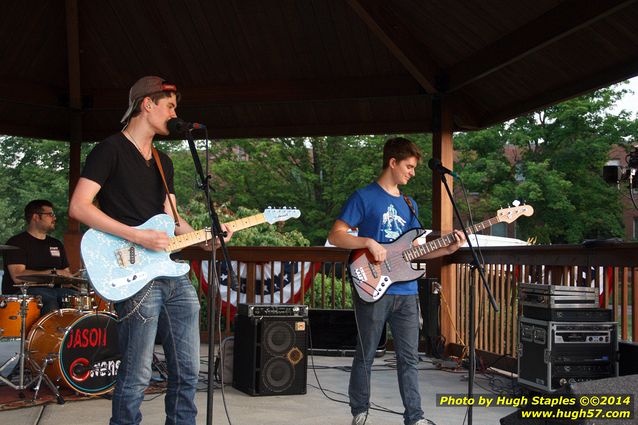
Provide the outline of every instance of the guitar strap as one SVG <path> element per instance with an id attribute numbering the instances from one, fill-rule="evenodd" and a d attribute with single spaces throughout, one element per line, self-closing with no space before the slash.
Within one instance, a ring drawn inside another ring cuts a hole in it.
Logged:
<path id="1" fill-rule="evenodd" d="M 423 228 L 423 226 L 420 221 L 412 203 L 408 196 L 404 194 L 402 194 L 403 197 L 405 201 L 410 209 L 412 213 L 415 217 L 418 223 L 420 228 Z"/>
<path id="2" fill-rule="evenodd" d="M 165 177 L 159 155 L 157 151 L 153 145 L 152 152 L 153 156 L 158 167 L 164 186 L 171 208 L 176 226 L 179 226 L 178 214 L 177 213 L 176 208 L 174 204 L 171 199 L 169 189 Z"/>

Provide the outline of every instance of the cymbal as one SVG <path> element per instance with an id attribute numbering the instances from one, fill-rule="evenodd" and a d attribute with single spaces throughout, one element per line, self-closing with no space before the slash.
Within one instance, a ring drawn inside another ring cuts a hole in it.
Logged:
<path id="1" fill-rule="evenodd" d="M 43 284 L 55 285 L 57 284 L 64 285 L 68 284 L 73 285 L 77 285 L 87 283 L 89 282 L 86 279 L 75 277 L 66 276 L 53 274 L 33 274 L 29 275 L 23 275 L 17 276 L 17 280 L 28 282 Z"/>
<path id="2" fill-rule="evenodd" d="M 0 245 L 0 252 L 5 251 L 12 250 L 16 250 L 20 249 L 19 247 L 10 245 Z"/>

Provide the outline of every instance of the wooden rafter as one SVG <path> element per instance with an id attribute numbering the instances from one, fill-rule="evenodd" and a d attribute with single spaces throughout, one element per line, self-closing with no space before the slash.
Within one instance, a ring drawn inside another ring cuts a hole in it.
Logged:
<path id="1" fill-rule="evenodd" d="M 582 77 L 576 82 L 561 84 L 538 95 L 526 99 L 522 99 L 497 111 L 491 111 L 489 119 L 479 119 L 478 123 L 482 128 L 534 111 L 532 110 L 538 109 L 537 105 L 547 105 L 553 103 L 558 103 L 591 91 L 592 87 L 599 88 L 605 87 L 609 85 L 608 81 L 614 81 L 619 82 L 626 79 L 628 75 L 633 76 L 638 75 L 638 56 L 631 59 L 619 66 L 618 65 L 602 70 L 596 72 L 587 77 Z M 605 83 L 597 83 L 601 81 L 605 81 Z"/>
<path id="2" fill-rule="evenodd" d="M 268 81 L 209 85 L 202 87 L 178 88 L 190 107 L 212 106 L 218 104 L 235 104 L 322 101 L 349 99 L 369 99 L 402 96 L 414 96 L 423 95 L 424 91 L 415 80 L 408 76 L 396 76 L 392 77 L 382 77 L 331 79 L 317 79 L 282 81 Z M 84 94 L 85 99 L 90 99 L 91 106 L 86 109 L 101 110 L 121 110 L 125 105 L 129 90 L 102 90 Z M 7 85 L 7 91 L 3 94 L 0 86 L 0 98 L 19 100 L 20 87 Z M 34 96 L 30 101 L 36 105 L 40 100 L 48 105 L 57 99 L 53 92 L 48 97 L 34 97 L 37 91 L 33 90 Z"/>
<path id="3" fill-rule="evenodd" d="M 476 52 L 470 57 L 458 63 L 443 73 L 447 76 L 447 87 L 445 91 L 449 93 L 459 90 L 465 86 L 493 73 L 506 66 L 531 54 L 538 50 L 590 25 L 634 3 L 637 0 L 571 0 L 563 3 L 486 47 Z"/>
<path id="4" fill-rule="evenodd" d="M 427 54 L 427 50 L 406 28 L 391 8 L 391 2 L 376 0 L 349 0 L 349 4 L 357 14 L 398 60 L 430 95 L 439 92 L 436 81 L 438 73 L 438 66 Z"/>

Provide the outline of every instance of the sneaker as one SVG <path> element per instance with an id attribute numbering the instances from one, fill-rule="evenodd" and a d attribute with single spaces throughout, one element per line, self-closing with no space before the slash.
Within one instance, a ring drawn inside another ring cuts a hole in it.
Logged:
<path id="1" fill-rule="evenodd" d="M 353 417 L 352 423 L 350 424 L 355 425 L 363 425 L 366 423 L 367 417 L 367 413 L 365 412 L 361 413 L 360 413 Z"/>
<path id="2" fill-rule="evenodd" d="M 412 425 L 428 425 L 428 422 L 424 419 L 419 419 L 419 420 L 413 423 Z"/>

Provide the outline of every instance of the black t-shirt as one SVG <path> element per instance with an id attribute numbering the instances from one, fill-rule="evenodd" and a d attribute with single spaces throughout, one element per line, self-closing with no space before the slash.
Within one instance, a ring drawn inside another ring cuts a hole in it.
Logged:
<path id="1" fill-rule="evenodd" d="M 164 212 L 164 204 L 166 193 L 159 170 L 153 158 L 147 163 L 135 146 L 120 132 L 110 136 L 96 146 L 87 157 L 83 171 L 82 176 L 99 184 L 101 188 L 97 196 L 101 210 L 109 216 L 125 224 L 132 226 L 137 226 L 143 223 L 153 216 Z M 174 194 L 173 183 L 173 176 L 174 172 L 171 159 L 165 154 L 158 151 L 170 192 Z"/>
<path id="2" fill-rule="evenodd" d="M 69 267 L 69 265 L 62 242 L 52 237 L 48 236 L 43 240 L 34 237 L 25 231 L 9 239 L 5 244 L 19 247 L 21 249 L 5 251 L 4 264 L 4 274 L 2 284 L 2 294 L 14 294 L 20 291 L 13 287 L 13 281 L 8 270 L 7 266 L 13 264 L 24 264 L 26 268 L 32 270 L 63 269 Z"/>

